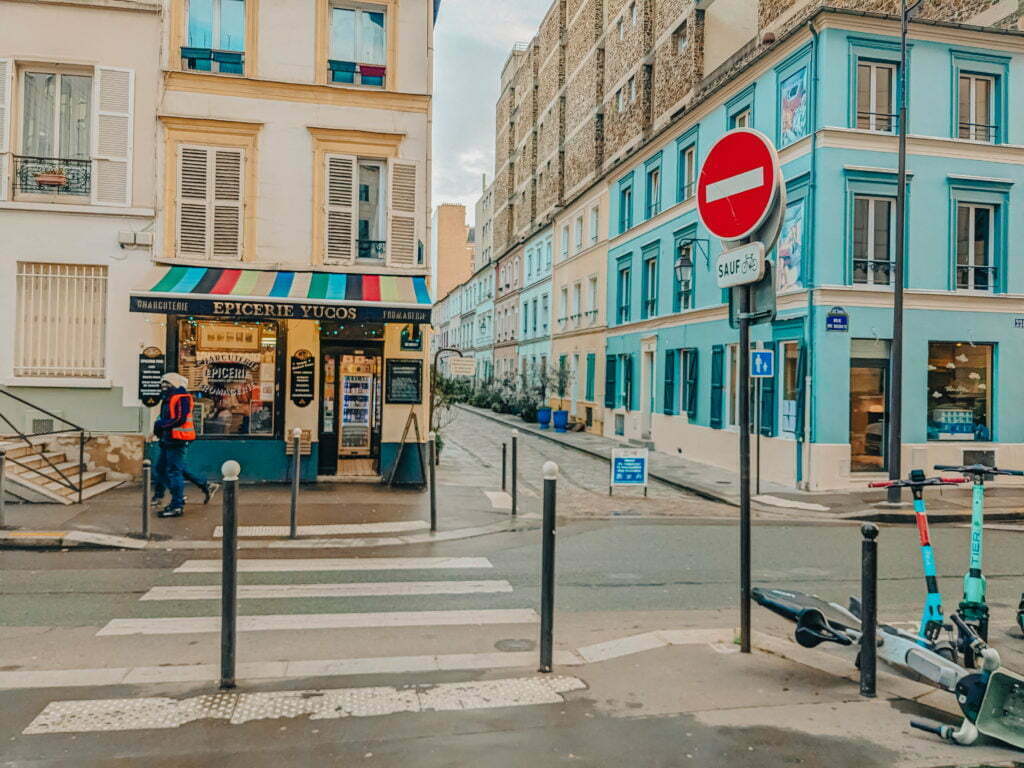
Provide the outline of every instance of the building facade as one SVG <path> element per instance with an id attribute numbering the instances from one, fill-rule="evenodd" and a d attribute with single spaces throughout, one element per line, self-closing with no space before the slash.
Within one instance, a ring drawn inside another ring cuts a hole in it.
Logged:
<path id="1" fill-rule="evenodd" d="M 548 373 L 551 348 L 551 283 L 553 248 L 553 237 L 550 229 L 543 229 L 525 243 L 523 251 L 523 287 L 519 295 L 520 334 L 518 342 L 519 372 L 524 381 L 540 383 Z"/>
<path id="2" fill-rule="evenodd" d="M 496 375 L 503 382 L 514 381 L 519 369 L 518 342 L 521 336 L 520 329 L 520 305 L 519 296 L 522 289 L 522 275 L 523 247 L 510 249 L 497 260 L 495 266 L 495 334 L 493 355 Z"/>

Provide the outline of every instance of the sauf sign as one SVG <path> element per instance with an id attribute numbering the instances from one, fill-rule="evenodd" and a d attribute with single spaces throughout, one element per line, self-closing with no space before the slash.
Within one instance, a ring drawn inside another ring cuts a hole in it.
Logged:
<path id="1" fill-rule="evenodd" d="M 715 269 L 718 285 L 723 288 L 747 284 L 759 281 L 764 276 L 765 268 L 765 255 L 763 243 L 755 242 L 722 253 L 716 258 Z"/>

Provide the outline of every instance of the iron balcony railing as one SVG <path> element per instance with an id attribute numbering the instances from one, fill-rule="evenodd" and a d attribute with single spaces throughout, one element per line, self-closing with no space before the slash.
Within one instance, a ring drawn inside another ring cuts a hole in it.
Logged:
<path id="1" fill-rule="evenodd" d="M 890 133 L 896 131 L 897 119 L 897 115 L 892 113 L 887 113 L 863 111 L 858 110 L 857 115 L 857 128 L 862 129 Z"/>
<path id="2" fill-rule="evenodd" d="M 222 74 L 244 75 L 245 71 L 245 56 L 243 51 L 232 51 L 186 46 L 180 49 L 183 69 L 204 72 L 216 72 Z"/>
<path id="3" fill-rule="evenodd" d="M 91 191 L 91 160 L 14 155 L 14 177 L 15 193 L 54 195 L 89 196 Z"/>
<path id="4" fill-rule="evenodd" d="M 359 259 L 380 261 L 385 258 L 386 250 L 386 241 L 366 240 L 360 238 L 357 242 L 357 256 Z"/>
<path id="5" fill-rule="evenodd" d="M 961 121 L 959 124 L 959 138 L 985 142 L 994 143 L 997 138 L 997 125 L 965 122 Z"/>

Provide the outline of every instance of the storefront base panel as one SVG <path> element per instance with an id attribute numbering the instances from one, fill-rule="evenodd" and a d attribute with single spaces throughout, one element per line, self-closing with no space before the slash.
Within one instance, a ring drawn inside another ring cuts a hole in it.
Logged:
<path id="1" fill-rule="evenodd" d="M 124 406 L 124 390 L 120 387 L 57 387 L 35 386 L 10 386 L 4 388 L 9 392 L 33 404 L 92 432 L 109 432 L 140 433 L 145 427 L 143 420 L 143 408 L 136 406 Z M 36 431 L 32 422 L 40 420 L 45 421 L 51 419 L 45 413 L 9 398 L 0 397 L 0 411 L 17 427 L 27 434 Z M 52 429 L 62 429 L 67 426 L 56 420 Z"/>
<path id="2" fill-rule="evenodd" d="M 220 482 L 222 478 L 221 466 L 225 461 L 236 460 L 241 466 L 240 480 L 242 484 L 275 483 L 290 482 L 293 457 L 285 454 L 285 442 L 277 440 L 251 440 L 241 439 L 219 440 L 200 440 L 195 441 L 188 449 L 186 461 L 189 470 L 197 476 Z M 301 456 L 301 482 L 316 482 L 317 476 L 318 444 L 314 443 L 309 456 Z M 150 458 L 155 462 L 157 455 L 157 444 L 153 443 L 150 449 Z"/>
<path id="3" fill-rule="evenodd" d="M 407 442 L 402 453 L 400 463 L 394 479 L 394 484 L 418 487 L 425 486 L 426 481 L 423 475 L 423 470 L 426 465 L 427 457 L 427 443 L 419 443 Z M 400 443 L 396 442 L 385 442 L 380 444 L 380 469 L 381 477 L 386 481 L 390 478 L 398 455 Z"/>

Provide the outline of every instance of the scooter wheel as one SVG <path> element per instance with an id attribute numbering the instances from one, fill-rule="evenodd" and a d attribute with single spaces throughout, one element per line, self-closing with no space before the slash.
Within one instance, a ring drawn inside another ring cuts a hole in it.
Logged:
<path id="1" fill-rule="evenodd" d="M 941 642 L 936 644 L 933 648 L 934 652 L 952 662 L 956 663 L 957 659 L 956 649 L 950 644 L 945 642 Z"/>
<path id="2" fill-rule="evenodd" d="M 1021 630 L 1022 634 L 1024 634 L 1024 611 L 1019 611 L 1017 614 L 1017 622 L 1018 626 Z"/>

